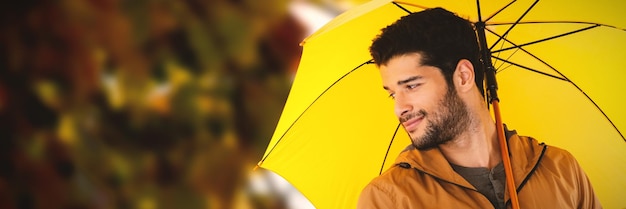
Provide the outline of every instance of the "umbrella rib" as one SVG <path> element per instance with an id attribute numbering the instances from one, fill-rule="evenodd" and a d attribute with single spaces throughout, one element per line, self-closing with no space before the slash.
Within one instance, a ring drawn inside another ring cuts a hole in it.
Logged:
<path id="1" fill-rule="evenodd" d="M 314 104 L 327 92 L 340 81 L 353 72 L 358 69 L 365 65 L 370 64 L 374 64 L 373 60 L 369 60 L 359 65 L 355 68 L 345 74 L 335 81 L 320 94 L 295 120 L 289 127 L 281 136 L 278 140 L 270 150 L 262 159 L 259 163 L 258 165 L 261 165 L 270 155 L 277 146 L 282 140 L 287 133 L 302 117 L 313 105 Z"/>
<path id="2" fill-rule="evenodd" d="M 381 175 L 383 171 L 385 164 L 386 160 L 392 145 L 396 135 L 401 125 L 401 123 L 400 122 L 395 130 L 390 142 L 387 150 L 383 159 L 382 165 L 379 172 L 379 175 Z"/>
<path id="3" fill-rule="evenodd" d="M 564 76 L 566 78 L 562 78 L 542 72 L 533 69 L 525 66 L 502 59 L 498 57 L 491 57 L 510 64 L 527 70 L 547 76 L 561 80 L 565 81 L 571 84 L 587 98 L 598 110 L 611 125 L 618 133 L 622 139 L 626 142 L 626 139 L 622 133 L 617 127 L 614 123 L 596 102 L 583 90 L 577 85 L 575 83 L 568 79 Z"/>
<path id="4" fill-rule="evenodd" d="M 538 2 L 540 0 L 535 0 L 532 5 L 527 8 L 525 12 L 512 24 L 502 36 L 488 49 L 491 50 L 501 41 L 503 37 L 506 37 L 511 30 L 518 24 Z"/>
<path id="5" fill-rule="evenodd" d="M 570 35 L 581 32 L 598 27 L 600 26 L 598 25 L 592 25 L 594 26 L 590 26 L 580 29 L 561 34 L 546 38 L 526 43 L 519 45 L 515 45 L 511 47 L 506 48 L 493 51 L 492 52 L 492 53 L 496 53 L 513 49 L 517 49 L 522 47 L 539 43 L 543 42 L 562 37 Z M 492 33 L 494 31 L 488 30 Z"/>
<path id="6" fill-rule="evenodd" d="M 517 1 L 515 0 L 513 0 L 506 5 L 484 20 L 484 22 L 487 22 L 494 17 L 507 8 L 511 5 Z M 479 4 L 478 6 L 480 6 Z"/>
<path id="7" fill-rule="evenodd" d="M 497 26 L 506 25 L 519 24 L 517 25 L 526 24 L 580 24 L 591 25 L 595 25 L 612 28 L 620 30 L 626 31 L 626 29 L 611 25 L 599 23 L 592 22 L 578 21 L 522 21 L 517 23 L 513 22 L 494 22 L 488 23 L 485 25 L 490 26 Z"/>
<path id="8" fill-rule="evenodd" d="M 553 75 L 543 72 L 542 72 L 526 66 L 506 60 L 496 56 L 492 56 L 492 58 L 496 59 L 505 63 L 518 67 L 543 75 L 547 76 L 564 81 L 569 82 L 567 79 Z"/>
<path id="9" fill-rule="evenodd" d="M 412 12 L 404 7 L 400 5 L 396 2 L 392 2 L 393 4 L 409 14 L 413 13 Z"/>
<path id="10" fill-rule="evenodd" d="M 502 39 L 515 46 L 517 46 L 517 49 L 521 50 L 539 61 L 563 77 L 561 78 L 541 72 L 535 70 L 527 67 L 522 66 L 518 64 L 493 56 L 493 57 L 500 60 L 525 69 L 552 77 L 562 80 L 566 81 L 571 84 L 579 91 L 594 105 L 613 127 L 618 133 L 622 139 L 626 142 L 626 138 L 604 111 L 585 91 L 559 71 L 555 68 L 543 60 L 539 58 L 535 55 L 526 50 L 520 46 L 519 46 L 507 39 L 502 37 Z M 494 34 L 496 33 L 488 29 L 486 30 Z"/>
<path id="11" fill-rule="evenodd" d="M 413 13 L 411 12 L 399 4 L 403 4 L 411 6 L 420 8 L 424 10 L 430 8 L 422 5 L 419 5 L 414 3 L 402 1 L 393 1 L 392 3 L 397 6 L 406 11 L 410 13 Z"/>
<path id="12" fill-rule="evenodd" d="M 519 51 L 520 50 L 516 50 L 512 52 L 507 58 L 507 60 L 509 59 Z M 502 62 L 496 69 L 500 69 L 500 67 L 502 67 L 505 63 L 506 62 Z M 497 53 L 497 55 L 493 55 L 494 54 L 496 54 L 496 53 L 492 53 L 492 55 L 493 56 L 494 56 L 498 57 L 500 54 L 500 52 L 497 52 Z M 501 49 L 504 46 L 505 42 L 502 42 L 501 45 Z M 502 71 L 510 66 L 512 65 L 510 65 L 506 67 L 505 68 L 500 70 L 501 71 Z M 487 28 L 488 32 L 493 33 L 493 32 L 488 29 Z M 498 35 L 496 34 L 495 34 L 496 36 Z M 496 73 L 498 72 L 497 70 Z"/>
<path id="13" fill-rule="evenodd" d="M 516 51 L 510 55 L 507 59 L 503 59 L 499 57 L 496 55 L 492 55 L 492 57 L 499 61 L 503 61 L 503 64 L 506 63 L 538 73 L 558 79 L 566 81 L 569 81 L 563 77 L 565 77 L 561 74 L 562 77 L 559 77 L 549 74 L 533 69 L 532 68 L 523 66 L 519 64 L 508 61 L 508 59 L 514 55 L 517 51 L 521 50 L 542 63 L 550 68 L 560 74 L 556 69 L 551 66 L 546 62 L 519 46 L 508 39 L 504 37 L 502 37 L 501 36 L 490 29 L 489 28 L 485 28 L 486 30 L 492 34 L 500 37 L 506 42 L 510 43 L 511 45 L 515 46 Z M 491 53 L 493 54 L 498 53 L 499 55 L 499 53 L 504 50 L 498 50 L 496 51 Z"/>

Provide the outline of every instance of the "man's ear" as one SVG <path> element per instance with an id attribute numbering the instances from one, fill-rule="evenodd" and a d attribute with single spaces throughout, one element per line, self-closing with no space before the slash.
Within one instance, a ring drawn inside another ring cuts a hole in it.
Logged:
<path id="1" fill-rule="evenodd" d="M 457 64 L 454 75 L 453 80 L 458 91 L 462 92 L 466 92 L 470 90 L 475 84 L 474 78 L 475 76 L 474 72 L 474 68 L 472 64 L 469 60 L 465 59 L 461 59 Z"/>

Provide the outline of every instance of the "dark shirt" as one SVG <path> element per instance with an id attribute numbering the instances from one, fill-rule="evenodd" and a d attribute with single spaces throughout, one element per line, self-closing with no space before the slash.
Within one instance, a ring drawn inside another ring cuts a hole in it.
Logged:
<path id="1" fill-rule="evenodd" d="M 472 168 L 460 166 L 452 164 L 451 165 L 454 170 L 463 177 L 491 202 L 495 209 L 505 209 L 504 199 L 505 179 L 505 175 L 504 168 L 502 162 L 490 170 L 486 168 L 478 167 L 480 168 Z"/>

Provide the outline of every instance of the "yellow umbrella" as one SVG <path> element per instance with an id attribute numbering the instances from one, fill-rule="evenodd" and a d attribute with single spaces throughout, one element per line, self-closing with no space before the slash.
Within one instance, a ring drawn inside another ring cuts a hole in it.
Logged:
<path id="1" fill-rule="evenodd" d="M 626 2 L 606 0 L 598 1 L 578 1 L 556 0 L 536 2 L 520 0 L 513 3 L 493 0 L 480 2 L 483 21 L 487 20 L 487 43 L 491 48 L 499 89 L 501 114 L 508 127 L 523 135 L 532 136 L 548 144 L 566 149 L 574 155 L 587 173 L 604 208 L 626 208 L 626 178 L 622 178 L 626 171 L 626 141 L 622 134 L 626 129 L 626 95 L 620 91 L 626 90 L 626 72 L 620 68 L 626 56 L 626 16 L 622 15 Z M 399 152 L 411 142 L 393 114 L 393 102 L 382 88 L 377 68 L 370 61 L 368 46 L 380 30 L 406 14 L 427 8 L 443 7 L 474 22 L 478 21 L 476 1 L 413 0 L 402 1 L 374 0 L 343 13 L 303 41 L 303 56 L 288 99 L 274 134 L 259 166 L 273 171 L 284 177 L 305 195 L 318 208 L 354 208 L 360 191 L 368 182 L 393 163 Z M 520 23 L 510 30 L 511 24 L 522 17 Z M 506 34 L 505 39 L 496 38 L 496 34 Z"/>

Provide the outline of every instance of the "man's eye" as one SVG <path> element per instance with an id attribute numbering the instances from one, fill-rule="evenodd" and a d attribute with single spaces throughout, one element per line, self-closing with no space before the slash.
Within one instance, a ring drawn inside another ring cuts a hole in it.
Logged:
<path id="1" fill-rule="evenodd" d="M 421 85 L 419 84 L 409 84 L 411 85 L 407 85 L 408 90 L 409 89 L 413 89 Z"/>
<path id="2" fill-rule="evenodd" d="M 395 93 L 390 93 L 389 96 L 389 98 L 394 99 L 395 99 Z"/>

